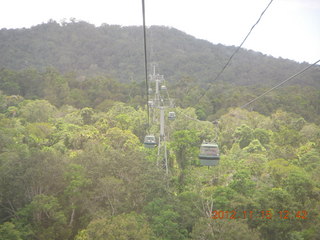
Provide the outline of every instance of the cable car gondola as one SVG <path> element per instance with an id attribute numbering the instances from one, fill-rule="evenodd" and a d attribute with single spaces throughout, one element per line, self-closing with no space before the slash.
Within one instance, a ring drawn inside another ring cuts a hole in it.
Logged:
<path id="1" fill-rule="evenodd" d="M 200 164 L 203 166 L 215 166 L 219 164 L 220 157 L 219 154 L 219 148 L 217 144 L 215 143 L 213 143 L 203 142 L 200 147 L 200 152 L 198 158 L 199 156 Z"/>
<path id="2" fill-rule="evenodd" d="M 162 85 L 160 89 L 163 91 L 166 91 L 167 89 L 165 85 Z"/>
<path id="3" fill-rule="evenodd" d="M 169 120 L 175 120 L 176 116 L 175 112 L 169 112 L 168 117 Z"/>
<path id="4" fill-rule="evenodd" d="M 149 100 L 148 103 L 149 107 L 153 108 L 154 106 L 154 102 L 151 100 Z"/>
<path id="5" fill-rule="evenodd" d="M 151 135 L 146 135 L 144 141 L 144 146 L 147 148 L 153 148 L 157 146 L 157 144 L 156 139 L 154 135 L 150 134 Z"/>

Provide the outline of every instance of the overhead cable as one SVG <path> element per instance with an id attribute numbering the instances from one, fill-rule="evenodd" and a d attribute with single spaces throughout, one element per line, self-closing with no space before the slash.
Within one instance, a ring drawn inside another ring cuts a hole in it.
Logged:
<path id="1" fill-rule="evenodd" d="M 143 25 L 144 43 L 144 61 L 145 67 L 144 65 L 145 71 L 145 79 L 146 87 L 147 105 L 147 110 L 148 118 L 147 116 L 148 122 L 148 130 L 150 126 L 150 117 L 149 100 L 149 96 L 148 91 L 149 87 L 148 80 L 148 72 L 147 51 L 146 36 L 146 32 L 145 15 L 145 4 L 144 0 L 142 0 L 142 9 L 143 21 Z"/>
<path id="2" fill-rule="evenodd" d="M 263 10 L 255 24 L 252 26 L 250 30 L 241 43 L 233 53 L 228 60 L 216 77 L 211 81 L 213 82 L 217 80 L 223 73 L 227 67 L 230 63 L 233 58 L 238 52 L 245 42 L 255 27 L 260 21 L 262 17 L 270 6 L 272 4 L 273 0 L 271 0 L 264 10 Z M 206 91 L 204 93 L 199 99 L 198 102 L 202 99 L 211 87 L 208 87 Z"/>
<path id="3" fill-rule="evenodd" d="M 249 105 L 262 97 L 275 89 L 279 87 L 285 83 L 301 74 L 306 71 L 310 68 L 314 66 L 319 62 L 320 62 L 320 58 L 319 60 L 315 62 L 311 65 L 310 65 L 302 70 L 295 74 L 283 81 L 278 84 L 262 94 L 250 101 L 240 107 L 240 108 L 244 108 L 248 106 Z"/>

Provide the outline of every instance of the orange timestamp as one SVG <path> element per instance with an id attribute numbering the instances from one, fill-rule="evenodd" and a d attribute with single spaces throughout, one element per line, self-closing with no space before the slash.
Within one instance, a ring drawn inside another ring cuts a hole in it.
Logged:
<path id="1" fill-rule="evenodd" d="M 308 212 L 305 210 L 297 211 L 293 212 L 286 210 L 275 212 L 270 210 L 252 211 L 235 211 L 237 210 L 228 211 L 214 210 L 216 211 L 212 211 L 211 219 L 216 219 L 307 219 Z"/>

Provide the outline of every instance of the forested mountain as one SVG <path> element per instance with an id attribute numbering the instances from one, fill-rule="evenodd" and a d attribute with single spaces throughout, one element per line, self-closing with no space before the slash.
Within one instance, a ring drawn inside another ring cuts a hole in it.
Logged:
<path id="1" fill-rule="evenodd" d="M 142 27 L 125 27 L 104 24 L 100 28 L 85 22 L 58 23 L 53 21 L 25 29 L 0 29 L 0 67 L 18 70 L 28 68 L 35 68 L 42 71 L 49 66 L 53 67 L 63 72 L 75 72 L 80 76 L 103 74 L 124 82 L 133 80 L 138 81 L 142 80 L 144 71 Z M 148 53 L 150 62 L 156 63 L 160 72 L 166 76 L 167 80 L 175 82 L 183 77 L 188 76 L 196 82 L 206 83 L 213 80 L 234 51 L 235 47 L 211 44 L 210 42 L 198 39 L 173 28 L 154 26 L 147 29 Z M 291 60 L 278 59 L 255 52 L 241 49 L 228 68 L 219 80 L 225 83 L 240 85 L 256 84 L 261 86 L 273 84 L 288 77 L 305 67 L 306 63 L 300 64 Z M 295 82 L 306 85 L 320 86 L 319 79 L 319 68 L 313 69 L 306 75 L 299 77 Z"/>

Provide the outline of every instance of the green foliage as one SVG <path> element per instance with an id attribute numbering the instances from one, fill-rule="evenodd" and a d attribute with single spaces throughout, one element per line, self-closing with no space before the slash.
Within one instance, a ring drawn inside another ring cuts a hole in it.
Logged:
<path id="1" fill-rule="evenodd" d="M 56 112 L 56 108 L 47 101 L 45 100 L 36 100 L 34 101 L 26 101 L 21 107 L 19 111 L 19 115 L 20 117 L 25 119 L 30 122 L 48 122 L 50 118 L 52 118 L 53 117 L 55 112 Z"/>
<path id="2" fill-rule="evenodd" d="M 255 139 L 254 140 L 250 142 L 250 144 L 246 147 L 243 149 L 250 153 L 254 153 L 265 152 L 266 150 L 262 145 L 259 140 Z"/>
<path id="3" fill-rule="evenodd" d="M 24 138 L 24 142 L 33 147 L 38 147 L 45 146 L 49 144 L 49 137 L 53 132 L 54 130 L 52 125 L 48 123 L 40 122 L 34 122 L 36 123 L 31 123 L 26 126 L 26 135 Z"/>
<path id="4" fill-rule="evenodd" d="M 12 71 L 6 69 L 2 69 L 1 72 L 0 85 L 0 89 L 9 95 L 19 95 L 20 93 L 20 87 L 18 82 L 16 73 Z"/>
<path id="5" fill-rule="evenodd" d="M 179 226 L 180 216 L 179 212 L 175 211 L 173 205 L 167 203 L 162 199 L 156 198 L 145 207 L 144 210 L 149 219 L 150 225 L 152 229 L 156 236 L 158 236 L 162 239 L 185 239 L 187 234 L 187 230 Z"/>
<path id="6" fill-rule="evenodd" d="M 21 235 L 21 233 L 17 230 L 15 229 L 15 225 L 13 223 L 9 222 L 6 222 L 0 225 L 0 235 L 1 239 L 6 240 L 22 240 Z"/>
<path id="7" fill-rule="evenodd" d="M 52 104 L 56 106 L 60 106 L 67 102 L 68 101 L 69 93 L 69 89 L 68 80 L 59 74 L 59 72 L 54 69 L 48 68 L 44 74 L 43 75 L 44 80 L 43 84 L 44 84 L 43 90 L 44 98 L 46 99 Z"/>
<path id="8" fill-rule="evenodd" d="M 126 105 L 122 103 L 114 103 L 114 104 L 109 110 L 106 116 L 106 122 L 107 120 L 109 126 L 112 126 L 117 127 L 123 130 L 129 130 L 137 136 L 142 140 L 144 136 L 146 129 L 146 113 L 140 109 L 137 110 L 132 107 Z"/>
<path id="9" fill-rule="evenodd" d="M 269 162 L 270 169 L 269 172 L 273 175 L 273 179 L 276 181 L 276 185 L 282 185 L 283 183 L 283 179 L 287 178 L 290 173 L 290 172 L 297 171 L 299 170 L 297 166 L 294 165 L 283 159 L 277 159 Z"/>
<path id="10" fill-rule="evenodd" d="M 250 179 L 250 172 L 245 170 L 242 170 L 233 175 L 233 179 L 231 183 L 230 182 L 230 187 L 236 191 L 244 195 L 251 195 L 253 192 L 255 187 L 255 183 Z"/>
<path id="11" fill-rule="evenodd" d="M 218 239 L 235 240 L 241 239 L 256 240 L 261 239 L 258 231 L 253 229 L 249 229 L 249 228 L 245 221 L 241 220 L 217 219 L 204 218 L 200 218 L 196 224 L 192 233 L 192 239 L 197 240 L 207 239 L 208 240 L 220 240 Z"/>
<path id="12" fill-rule="evenodd" d="M 253 154 L 251 154 L 246 156 L 245 160 L 242 162 L 243 166 L 249 170 L 252 176 L 252 178 L 258 177 L 259 178 L 267 174 L 268 170 L 267 168 L 267 164 L 268 160 L 265 154 L 257 153 Z"/>
<path id="13" fill-rule="evenodd" d="M 179 193 L 177 201 L 175 208 L 177 213 L 178 211 L 179 215 L 179 222 L 182 229 L 186 229 L 190 235 L 196 222 L 203 214 L 201 210 L 199 207 L 201 204 L 201 196 L 197 193 L 190 191 L 186 192 L 182 192 L 180 195 Z"/>
<path id="14" fill-rule="evenodd" d="M 206 118 L 206 114 L 204 110 L 200 108 L 201 109 L 197 109 L 196 112 L 197 116 L 199 120 L 205 120 Z"/>
<path id="15" fill-rule="evenodd" d="M 317 150 L 313 149 L 308 149 L 307 152 L 301 155 L 299 161 L 299 165 L 303 167 L 307 170 L 311 171 L 317 169 L 319 169 L 320 165 L 319 167 L 320 158 L 320 154 Z"/>
<path id="16" fill-rule="evenodd" d="M 56 197 L 41 194 L 35 196 L 30 204 L 27 205 L 22 209 L 19 212 L 20 219 L 18 220 L 19 224 L 25 224 L 29 225 L 32 232 L 35 238 L 44 239 L 56 239 L 67 238 L 70 233 L 66 223 L 66 218 Z"/>
<path id="17" fill-rule="evenodd" d="M 153 235 L 147 223 L 143 217 L 139 215 L 134 213 L 124 214 L 120 215 L 110 218 L 104 218 L 92 220 L 86 229 L 81 231 L 76 237 L 75 240 L 106 240 L 104 239 L 113 240 L 148 240 L 153 239 Z"/>
<path id="18" fill-rule="evenodd" d="M 239 142 L 240 148 L 244 148 L 250 144 L 250 143 L 253 139 L 253 131 L 249 126 L 245 125 L 241 125 L 241 127 L 238 127 L 235 132 L 234 135 L 234 136 Z"/>
<path id="19" fill-rule="evenodd" d="M 299 146 L 299 142 L 300 138 L 298 133 L 296 130 L 287 128 L 283 126 L 277 134 L 274 135 L 274 139 L 275 143 L 279 146 L 290 145 L 294 147 L 295 147 Z"/>
<path id="20" fill-rule="evenodd" d="M 181 130 L 179 131 L 175 131 L 172 136 L 173 140 L 171 146 L 170 144 L 170 148 L 174 151 L 178 167 L 179 167 L 180 171 L 179 180 L 178 179 L 179 184 L 179 188 L 181 192 L 183 189 L 185 178 L 186 171 L 187 167 L 191 165 L 191 164 L 195 165 L 195 161 L 192 159 L 195 159 L 198 148 L 197 148 L 199 140 L 198 139 L 194 131 L 186 130 Z"/>
<path id="21" fill-rule="evenodd" d="M 51 68 L 42 73 L 34 70 L 15 72 L 2 70 L 5 83 L 9 79 L 18 84 L 19 88 L 5 89 L 17 91 L 25 97 L 0 95 L 0 233 L 9 239 L 210 239 L 318 239 L 320 222 L 319 216 L 319 137 L 320 127 L 315 123 L 309 123 L 298 115 L 280 109 L 269 116 L 239 108 L 223 109 L 229 100 L 220 100 L 217 95 L 206 94 L 195 108 L 175 108 L 177 118 L 173 121 L 167 121 L 167 150 L 169 154 L 169 175 L 157 166 L 157 149 L 144 149 L 142 143 L 146 130 L 146 110 L 143 105 L 143 85 L 134 83 L 121 84 L 107 77 L 79 78 L 71 74 L 63 75 Z M 197 155 L 201 141 L 217 139 L 221 152 L 220 165 L 210 168 L 199 166 Z M 234 211 L 270 211 L 274 219 L 209 219 L 213 210 Z M 177 94 L 190 93 L 178 100 L 182 107 L 192 104 L 201 91 L 191 79 L 185 78 L 178 85 Z M 281 219 L 276 217 L 279 212 L 288 210 L 293 213 L 308 211 L 308 219 Z M 243 88 L 234 92 L 229 103 L 250 96 L 250 91 Z M 215 120 L 221 113 L 217 127 L 208 121 L 199 121 L 206 118 Z M 150 131 L 157 133 L 159 129 L 156 122 L 151 125 Z M 263 111 L 271 111 L 273 102 L 262 107 Z M 27 83 L 37 83 L 39 88 L 26 87 Z M 45 79 L 45 83 L 39 84 L 41 78 Z M 74 89 L 78 96 L 71 95 Z M 219 92 L 224 88 L 218 85 Z"/>
<path id="22" fill-rule="evenodd" d="M 259 128 L 255 128 L 257 129 L 254 129 L 253 134 L 255 139 L 259 140 L 260 143 L 264 146 L 265 146 L 270 143 L 271 137 L 272 136 L 272 132 L 269 130 Z"/>
<path id="23" fill-rule="evenodd" d="M 70 164 L 67 169 L 65 174 L 65 178 L 68 183 L 68 184 L 65 189 L 65 194 L 71 198 L 76 197 L 80 197 L 81 195 L 81 190 L 86 186 L 91 183 L 90 180 L 85 177 L 85 170 L 81 165 L 75 164 Z"/>
<path id="24" fill-rule="evenodd" d="M 287 190 L 290 193 L 294 196 L 297 202 L 305 203 L 309 198 L 312 198 L 313 194 L 313 183 L 312 181 L 306 173 L 302 171 L 292 171 L 288 176 L 284 183 Z"/>
<path id="25" fill-rule="evenodd" d="M 235 198 L 236 196 L 237 195 L 235 190 L 234 190 L 230 187 L 219 186 L 211 192 L 211 196 L 213 197 L 213 205 L 215 209 L 220 209 L 222 210 L 227 208 Z"/>
<path id="26" fill-rule="evenodd" d="M 187 166 L 190 165 L 190 160 L 192 157 L 195 158 L 197 148 L 194 146 L 198 146 L 199 141 L 194 131 L 184 130 L 180 130 L 182 131 L 175 131 L 172 137 L 173 139 L 171 146 L 172 150 L 175 152 L 177 159 L 178 164 L 180 169 L 182 170 L 186 169 Z"/>

